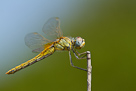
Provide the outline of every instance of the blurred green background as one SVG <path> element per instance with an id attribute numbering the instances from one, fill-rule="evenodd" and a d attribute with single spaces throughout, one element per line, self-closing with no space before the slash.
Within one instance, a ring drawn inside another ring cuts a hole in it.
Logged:
<path id="1" fill-rule="evenodd" d="M 91 51 L 92 57 L 92 64 L 93 68 L 92 73 L 92 91 L 136 91 L 136 65 L 136 4 L 136 0 L 73 0 L 69 0 L 65 1 L 61 0 L 23 0 L 11 0 L 13 1 L 5 0 L 1 0 L 0 3 L 0 51 L 0 91 L 57 91 L 87 91 L 87 73 L 83 71 L 74 68 L 70 66 L 68 52 L 56 52 L 49 57 L 41 61 L 18 72 L 12 75 L 6 75 L 5 72 L 14 67 L 32 58 L 38 54 L 30 52 L 32 51 L 25 45 L 24 40 L 25 35 L 31 32 L 37 32 L 42 33 L 42 29 L 43 25 L 49 18 L 54 17 L 59 17 L 61 21 L 61 28 L 63 32 L 64 36 L 69 36 L 73 37 L 80 36 L 84 38 L 86 42 L 85 47 L 78 52 Z M 87 61 L 85 60 L 77 60 L 72 53 L 72 58 L 75 65 L 86 69 Z"/>

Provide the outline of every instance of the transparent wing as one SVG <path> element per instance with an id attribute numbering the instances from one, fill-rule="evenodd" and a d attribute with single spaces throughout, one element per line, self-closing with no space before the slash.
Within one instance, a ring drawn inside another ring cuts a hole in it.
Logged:
<path id="1" fill-rule="evenodd" d="M 51 18 L 44 24 L 43 29 L 42 29 L 45 34 L 50 38 L 53 38 L 54 39 L 62 37 L 62 35 L 63 35 L 61 30 L 60 27 L 60 21 L 58 17 L 55 17 Z"/>
<path id="2" fill-rule="evenodd" d="M 25 44 L 34 51 L 31 52 L 40 52 L 45 48 L 44 45 L 50 42 L 51 42 L 51 41 L 45 38 L 41 35 L 35 32 L 34 33 L 30 33 L 25 36 Z"/>
<path id="3" fill-rule="evenodd" d="M 45 48 L 48 48 L 53 45 L 54 42 L 49 42 L 51 43 L 48 43 L 41 47 L 37 49 L 33 49 L 35 50 L 31 51 L 35 53 L 43 51 Z"/>

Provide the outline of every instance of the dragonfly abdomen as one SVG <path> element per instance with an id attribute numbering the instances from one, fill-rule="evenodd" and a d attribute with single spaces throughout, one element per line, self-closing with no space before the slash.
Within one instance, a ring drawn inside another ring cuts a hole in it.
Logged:
<path id="1" fill-rule="evenodd" d="M 19 65 L 14 68 L 13 68 L 6 73 L 7 74 L 12 74 L 24 68 L 25 68 L 30 65 L 34 64 L 34 63 L 38 61 L 36 60 L 38 59 L 34 58 L 30 60 L 29 60 L 26 62 Z"/>
<path id="2" fill-rule="evenodd" d="M 13 68 L 7 72 L 5 73 L 8 74 L 13 74 L 18 71 L 31 65 L 49 56 L 53 53 L 54 53 L 55 50 L 54 47 L 51 47 L 51 48 L 43 50 L 42 52 L 35 57 L 31 59 L 26 62 L 19 65 L 14 68 Z"/>

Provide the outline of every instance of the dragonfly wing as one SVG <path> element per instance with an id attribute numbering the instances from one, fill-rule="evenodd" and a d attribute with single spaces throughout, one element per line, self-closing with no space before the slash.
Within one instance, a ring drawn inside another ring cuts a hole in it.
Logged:
<path id="1" fill-rule="evenodd" d="M 38 53 L 44 50 L 44 46 L 41 47 L 33 50 L 31 51 L 34 53 Z"/>
<path id="2" fill-rule="evenodd" d="M 51 41 L 45 38 L 41 35 L 35 32 L 34 33 L 30 33 L 25 36 L 25 44 L 30 48 L 34 51 L 32 52 L 40 52 L 44 49 L 44 45 L 47 43 L 51 42 Z"/>
<path id="3" fill-rule="evenodd" d="M 60 28 L 60 21 L 58 17 L 55 17 L 51 18 L 44 24 L 43 29 L 42 29 L 45 34 L 51 38 L 55 39 L 58 38 L 62 37 L 62 32 Z"/>
<path id="4" fill-rule="evenodd" d="M 42 50 L 48 48 L 52 46 L 54 42 L 49 42 L 51 43 L 43 44 L 45 45 L 37 49 L 35 49 L 31 52 L 37 53 L 38 52 L 44 51 Z"/>

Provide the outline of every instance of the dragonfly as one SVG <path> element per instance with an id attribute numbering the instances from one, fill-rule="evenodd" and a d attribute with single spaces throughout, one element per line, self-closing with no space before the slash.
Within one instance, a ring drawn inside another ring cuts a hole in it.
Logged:
<path id="1" fill-rule="evenodd" d="M 31 59 L 11 69 L 7 72 L 5 73 L 8 74 L 13 74 L 18 71 L 27 67 L 45 58 L 51 55 L 56 51 L 58 50 L 59 51 L 63 51 L 65 50 L 69 52 L 70 63 L 71 65 L 72 66 L 78 69 L 80 69 L 86 71 L 87 71 L 87 69 L 81 68 L 74 65 L 72 61 L 71 52 L 72 51 L 77 59 L 82 59 L 86 58 L 86 54 L 87 54 L 86 52 L 80 53 L 76 50 L 79 49 L 80 49 L 84 47 L 85 45 L 85 39 L 84 39 L 80 37 L 73 38 L 71 37 L 63 37 L 63 34 L 60 28 L 60 19 L 57 17 L 53 17 L 49 19 L 44 25 L 42 30 L 44 33 L 48 38 L 43 37 L 42 35 L 36 32 L 30 33 L 25 36 L 25 43 L 28 47 L 32 49 L 32 52 L 36 53 L 40 53 L 38 55 Z M 55 39 L 53 40 L 49 39 L 51 38 Z"/>

